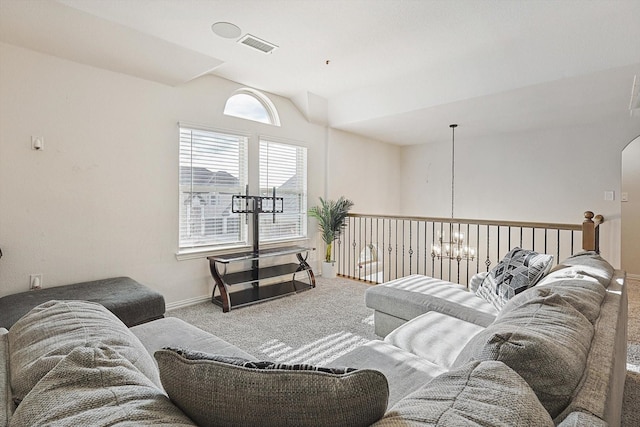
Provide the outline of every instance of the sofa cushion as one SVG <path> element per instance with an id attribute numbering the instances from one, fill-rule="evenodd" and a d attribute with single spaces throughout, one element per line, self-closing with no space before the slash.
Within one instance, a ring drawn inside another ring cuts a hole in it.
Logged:
<path id="1" fill-rule="evenodd" d="M 443 427 L 468 426 L 502 426 L 506 427 L 519 426 L 554 426 L 553 421 L 534 393 L 524 380 L 502 362 L 490 361 L 481 362 L 475 361 L 439 376 L 392 407 L 382 419 L 373 426 L 377 427 L 398 426 L 439 426 Z"/>
<path id="2" fill-rule="evenodd" d="M 20 400 L 32 389 L 39 380 L 76 347 L 92 343 L 102 343 L 111 347 L 132 363 L 144 374 L 160 387 L 160 382 L 157 370 L 153 359 L 140 342 L 118 318 L 100 304 L 83 301 L 50 301 L 36 307 L 14 324 L 9 331 L 11 385 L 15 399 Z"/>
<path id="3" fill-rule="evenodd" d="M 416 390 L 437 376 L 447 371 L 445 367 L 437 365 L 422 358 L 381 340 L 373 340 L 350 351 L 331 362 L 331 366 L 348 366 L 363 369 L 374 369 L 381 372 L 386 376 L 389 386 L 389 406 L 391 406 L 407 395 Z"/>
<path id="4" fill-rule="evenodd" d="M 260 362 L 248 361 L 249 365 L 239 367 L 236 362 L 227 363 L 213 356 L 185 350 L 163 349 L 155 353 L 164 387 L 171 399 L 200 426 L 228 426 L 249 425 L 272 426 L 333 426 L 338 425 L 367 426 L 381 418 L 386 410 L 388 397 L 388 383 L 383 373 L 371 370 L 340 371 L 345 373 L 337 374 L 319 371 L 307 366 L 300 370 L 294 370 L 277 365 L 267 370 Z"/>
<path id="5" fill-rule="evenodd" d="M 365 300 L 367 307 L 386 313 L 401 319 L 409 320 L 429 311 L 437 311 L 470 322 L 485 326 L 489 325 L 494 321 L 497 311 L 491 304 L 467 290 L 464 286 L 422 275 L 415 274 L 370 287 L 365 294 Z"/>
<path id="6" fill-rule="evenodd" d="M 135 368 L 131 363 L 112 348 L 100 344 L 76 347 L 37 383 L 20 404 L 11 420 L 11 424 L 16 426 L 51 425 L 65 427 L 90 426 L 94 427 L 120 425 L 190 426 L 196 425 L 176 407 L 161 390 Z"/>
<path id="7" fill-rule="evenodd" d="M 552 281 L 545 281 L 545 284 L 539 284 L 511 299 L 503 308 L 498 318 L 504 313 L 514 309 L 526 302 L 535 298 L 548 296 L 552 294 L 558 294 L 573 307 L 581 313 L 593 324 L 599 316 L 602 303 L 606 294 L 605 288 L 596 280 L 588 277 L 584 277 L 581 279 L 559 279 Z"/>
<path id="8" fill-rule="evenodd" d="M 476 291 L 476 295 L 484 299 L 493 305 L 499 310 L 505 305 L 508 300 L 532 286 L 546 274 L 551 269 L 553 256 L 519 248 L 516 247 L 507 253 L 503 259 L 486 275 L 483 281 Z"/>
<path id="9" fill-rule="evenodd" d="M 524 378 L 534 391 L 543 405 L 554 418 L 566 407 L 580 383 L 583 376 L 594 330 L 593 325 L 579 312 L 557 294 L 552 294 L 546 297 L 540 296 L 527 301 L 515 309 L 500 315 L 492 325 L 472 338 L 460 354 L 453 366 L 459 366 L 471 360 L 497 360 L 502 361 Z"/>
<path id="10" fill-rule="evenodd" d="M 385 337 L 384 341 L 418 356 L 439 366 L 447 368 L 451 367 L 460 352 L 473 336 L 485 329 L 484 327 L 440 313 L 432 311 L 417 317 L 404 324 Z"/>
<path id="11" fill-rule="evenodd" d="M 558 427 L 609 427 L 612 425 L 605 421 L 595 416 L 595 415 L 579 411 L 570 413 L 562 422 L 558 424 Z"/>
<path id="12" fill-rule="evenodd" d="M 138 325 L 129 329 L 142 343 L 150 354 L 165 347 L 182 347 L 198 351 L 214 354 L 239 357 L 251 360 L 256 360 L 253 356 L 230 343 L 220 338 L 175 317 L 167 317 Z"/>
<path id="13" fill-rule="evenodd" d="M 607 288 L 614 273 L 614 268 L 596 252 L 592 251 L 587 251 L 575 254 L 567 258 L 556 266 L 552 268 L 549 273 L 540 284 L 550 281 L 554 281 L 560 278 L 583 278 L 580 276 L 586 276 L 597 280 L 602 285 Z"/>

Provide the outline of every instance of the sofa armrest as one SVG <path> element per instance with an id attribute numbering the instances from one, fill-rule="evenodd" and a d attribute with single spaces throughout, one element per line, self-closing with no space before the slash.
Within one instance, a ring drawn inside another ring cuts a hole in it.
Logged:
<path id="1" fill-rule="evenodd" d="M 152 357 L 156 351 L 166 347 L 184 348 L 196 351 L 213 354 L 242 358 L 254 361 L 257 360 L 254 356 L 249 354 L 232 344 L 220 338 L 175 317 L 166 317 L 129 328 L 138 338 Z"/>
<path id="2" fill-rule="evenodd" d="M 0 328 L 0 427 L 5 427 L 7 426 L 13 409 L 11 395 L 9 373 L 9 360 L 8 337 L 8 331 L 4 328 Z"/>
<path id="3" fill-rule="evenodd" d="M 593 415 L 582 412 L 577 411 L 569 414 L 557 427 L 608 427 L 609 425 L 607 422 Z"/>

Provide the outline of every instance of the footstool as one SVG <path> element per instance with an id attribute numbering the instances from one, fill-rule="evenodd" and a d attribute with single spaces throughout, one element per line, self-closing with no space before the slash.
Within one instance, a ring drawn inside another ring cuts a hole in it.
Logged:
<path id="1" fill-rule="evenodd" d="M 85 300 L 99 303 L 112 312 L 126 325 L 130 327 L 164 317 L 165 305 L 164 297 L 159 293 L 147 287 L 128 277 L 116 277 L 106 279 L 35 290 L 9 295 L 0 298 L 0 326 L 8 329 L 18 320 L 33 308 L 42 303 L 52 300 Z"/>

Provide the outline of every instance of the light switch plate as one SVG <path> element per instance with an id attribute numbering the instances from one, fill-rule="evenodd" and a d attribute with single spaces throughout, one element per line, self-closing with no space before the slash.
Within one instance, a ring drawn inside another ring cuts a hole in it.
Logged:
<path id="1" fill-rule="evenodd" d="M 621 201 L 624 202 L 628 202 L 628 193 L 626 192 L 622 192 L 621 195 Z"/>
<path id="2" fill-rule="evenodd" d="M 615 192 L 613 191 L 605 191 L 604 194 L 604 200 L 607 201 L 611 201 L 615 200 Z"/>

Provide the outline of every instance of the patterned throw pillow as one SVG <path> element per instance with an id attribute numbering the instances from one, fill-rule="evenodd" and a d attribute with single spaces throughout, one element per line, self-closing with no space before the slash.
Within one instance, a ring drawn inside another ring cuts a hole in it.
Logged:
<path id="1" fill-rule="evenodd" d="M 286 365 L 269 362 L 256 362 L 230 357 L 223 357 L 185 350 L 165 348 L 155 353 L 163 386 L 172 401 L 200 426 L 218 426 L 260 425 L 264 427 L 275 426 L 369 426 L 383 416 L 388 403 L 388 382 L 381 372 L 365 369 L 359 370 L 349 369 L 319 368 L 308 365 Z"/>
<path id="2" fill-rule="evenodd" d="M 475 294 L 484 299 L 492 304 L 499 310 L 513 297 L 536 284 L 551 268 L 553 259 L 553 255 L 541 254 L 537 252 L 516 247 L 509 252 L 487 275 L 477 290 Z"/>

